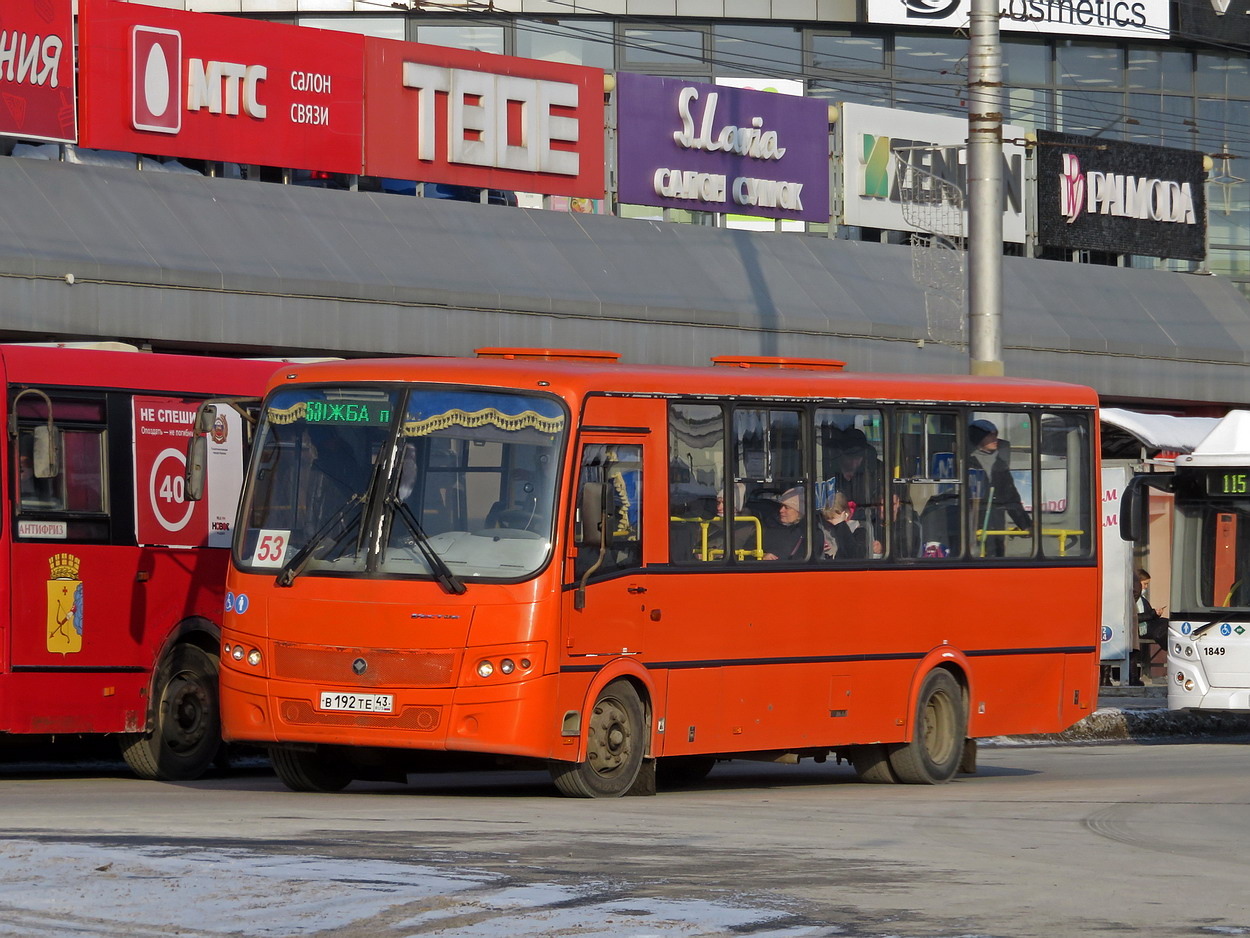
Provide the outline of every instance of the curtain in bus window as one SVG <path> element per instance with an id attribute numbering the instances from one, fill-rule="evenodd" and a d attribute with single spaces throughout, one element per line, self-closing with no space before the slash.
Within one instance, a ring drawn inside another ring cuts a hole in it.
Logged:
<path id="1" fill-rule="evenodd" d="M 958 414 L 952 411 L 901 410 L 895 414 L 890 470 L 889 549 L 893 558 L 950 559 L 960 557 L 962 545 L 962 502 L 965 485 L 959 475 L 958 442 Z"/>
<path id="2" fill-rule="evenodd" d="M 878 410 L 821 408 L 816 411 L 815 430 L 817 469 L 814 498 L 817 528 L 823 539 L 823 557 L 827 559 L 854 560 L 881 556 L 884 548 L 883 507 L 882 421 Z"/>
<path id="3" fill-rule="evenodd" d="M 724 416 L 720 405 L 673 403 L 669 410 L 669 491 L 670 559 L 676 563 L 702 562 L 725 559 L 726 525 L 724 473 Z"/>
<path id="4" fill-rule="evenodd" d="M 643 486 L 642 471 L 642 446 L 635 444 L 588 444 L 583 448 L 578 488 L 580 505 L 580 493 L 586 486 L 608 484 L 607 527 L 602 556 L 599 548 L 584 544 L 580 526 L 577 533 L 578 551 L 574 566 L 575 575 L 579 578 L 597 563 L 596 575 L 609 574 L 620 570 L 640 567 L 642 562 L 641 530 Z M 596 519 L 579 518 L 581 526 L 596 523 Z"/>
<path id="5" fill-rule="evenodd" d="M 972 536 L 970 555 L 975 559 L 1024 558 L 1033 556 L 1034 498 L 1033 451 L 1033 420 L 1028 412 L 994 412 L 980 410 L 971 412 L 968 425 L 967 488 L 968 528 Z"/>
<path id="6" fill-rule="evenodd" d="M 1039 470 L 1040 488 L 1036 501 L 1043 556 L 1055 558 L 1087 558 L 1093 556 L 1098 528 L 1093 519 L 1090 415 L 1085 413 L 1065 414 L 1043 413 L 1041 417 Z"/>

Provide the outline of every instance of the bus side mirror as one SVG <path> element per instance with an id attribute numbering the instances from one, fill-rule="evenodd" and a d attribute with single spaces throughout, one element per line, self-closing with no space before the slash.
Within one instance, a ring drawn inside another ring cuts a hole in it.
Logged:
<path id="1" fill-rule="evenodd" d="M 216 406 L 209 404 L 201 404 L 197 411 L 191 436 L 188 441 L 185 480 L 185 495 L 189 501 L 200 501 L 204 496 L 206 477 L 207 453 L 207 434 L 212 428 L 217 416 Z"/>
<path id="2" fill-rule="evenodd" d="M 608 522 L 607 509 L 610 502 L 610 491 L 607 483 L 591 483 L 583 486 L 581 493 L 579 508 L 579 516 L 581 524 L 581 532 L 580 541 L 583 546 L 602 549 L 609 545 L 611 537 L 611 529 Z"/>
<path id="3" fill-rule="evenodd" d="M 32 468 L 35 478 L 42 479 L 55 478 L 59 473 L 59 462 L 57 453 L 55 431 L 51 425 L 41 425 L 33 429 L 33 435 Z"/>
<path id="4" fill-rule="evenodd" d="M 1119 533 L 1122 540 L 1129 541 L 1138 541 L 1141 535 L 1140 524 L 1142 493 L 1142 486 L 1138 478 L 1134 477 L 1127 485 L 1121 499 L 1119 509 Z"/>
<path id="5" fill-rule="evenodd" d="M 574 595 L 574 609 L 581 611 L 585 606 L 585 587 L 590 576 L 602 566 L 611 538 L 611 528 L 609 524 L 608 511 L 611 495 L 608 482 L 584 484 L 579 497 L 579 518 L 581 527 L 579 546 L 598 549 L 598 556 L 594 564 L 584 571 Z"/>

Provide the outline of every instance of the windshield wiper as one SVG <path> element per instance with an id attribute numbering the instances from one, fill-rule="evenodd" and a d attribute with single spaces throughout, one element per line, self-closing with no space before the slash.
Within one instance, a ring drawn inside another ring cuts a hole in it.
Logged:
<path id="1" fill-rule="evenodd" d="M 421 552 L 429 566 L 437 582 L 449 593 L 460 595 L 466 592 L 465 584 L 454 574 L 440 556 L 429 544 L 429 540 L 409 506 L 396 495 L 391 495 L 388 502 L 412 533 L 414 542 Z"/>
<path id="2" fill-rule="evenodd" d="M 277 576 L 275 583 L 280 587 L 290 587 L 311 559 L 316 549 L 322 545 L 336 525 L 340 523 L 344 524 L 343 530 L 336 536 L 335 545 L 341 542 L 342 538 L 353 529 L 353 525 L 363 512 L 363 506 L 367 498 L 367 493 L 359 493 L 353 495 L 318 528 L 303 547 L 293 555 Z M 354 508 L 358 517 L 347 518 Z"/>

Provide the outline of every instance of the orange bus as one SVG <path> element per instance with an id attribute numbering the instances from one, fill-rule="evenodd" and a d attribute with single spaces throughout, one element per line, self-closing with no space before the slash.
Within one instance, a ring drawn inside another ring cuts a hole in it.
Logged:
<path id="1" fill-rule="evenodd" d="M 0 459 L 4 523 L 0 525 L 0 611 L 0 733 L 49 735 L 116 734 L 130 768 L 144 778 L 183 779 L 200 776 L 216 756 L 221 744 L 217 696 L 217 659 L 229 548 L 243 478 L 246 430 L 241 416 L 223 406 L 206 447 L 207 498 L 195 504 L 184 497 L 185 453 L 198 403 L 211 395 L 260 395 L 277 363 L 99 349 L 0 345 L 0 378 L 8 443 Z"/>
<path id="2" fill-rule="evenodd" d="M 233 548 L 220 664 L 225 737 L 269 746 L 278 777 L 294 790 L 339 790 L 354 779 L 402 779 L 420 767 L 460 764 L 468 752 L 547 766 L 560 793 L 588 797 L 652 792 L 655 784 L 701 778 L 718 759 L 846 759 L 867 782 L 939 783 L 975 766 L 975 737 L 1060 731 L 1091 711 L 1097 687 L 1099 607 L 1095 393 L 1086 388 L 1042 381 L 850 373 L 834 361 L 716 358 L 709 369 L 621 365 L 613 353 L 566 350 L 482 349 L 474 359 L 356 361 L 287 368 L 275 376 L 262 410 Z"/>

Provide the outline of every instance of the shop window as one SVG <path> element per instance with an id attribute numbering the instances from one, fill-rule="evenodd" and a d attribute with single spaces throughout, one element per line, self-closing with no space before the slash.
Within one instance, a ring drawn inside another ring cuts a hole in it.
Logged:
<path id="1" fill-rule="evenodd" d="M 517 20 L 515 26 L 516 55 L 525 58 L 600 68 L 610 72 L 614 67 L 614 28 L 612 23 L 581 20 L 551 23 Z"/>
<path id="2" fill-rule="evenodd" d="M 676 72 L 706 72 L 708 68 L 705 45 L 706 33 L 698 30 L 655 27 L 651 28 L 624 28 L 621 55 L 623 67 L 641 67 L 652 69 L 656 66 L 664 66 Z"/>
<path id="3" fill-rule="evenodd" d="M 882 36 L 862 35 L 852 35 L 846 32 L 813 34 L 810 39 L 810 58 L 812 70 L 818 75 L 835 73 L 826 77 L 837 77 L 837 73 L 882 73 L 885 69 L 885 40 Z"/>
<path id="4" fill-rule="evenodd" d="M 504 54 L 504 28 L 500 26 L 471 24 L 437 25 L 420 24 L 414 27 L 415 32 L 414 41 L 478 52 L 497 54 Z"/>
<path id="5" fill-rule="evenodd" d="M 802 64 L 801 31 L 791 27 L 752 25 L 746 26 L 718 25 L 713 27 L 712 40 L 714 70 L 719 75 L 745 75 L 754 77 L 763 74 L 778 76 L 800 73 Z"/>
<path id="6" fill-rule="evenodd" d="M 1124 82 L 1124 62 L 1122 49 L 1114 46 L 1060 39 L 1056 41 L 1056 80 L 1059 85 L 1087 87 L 1121 87 Z"/>

